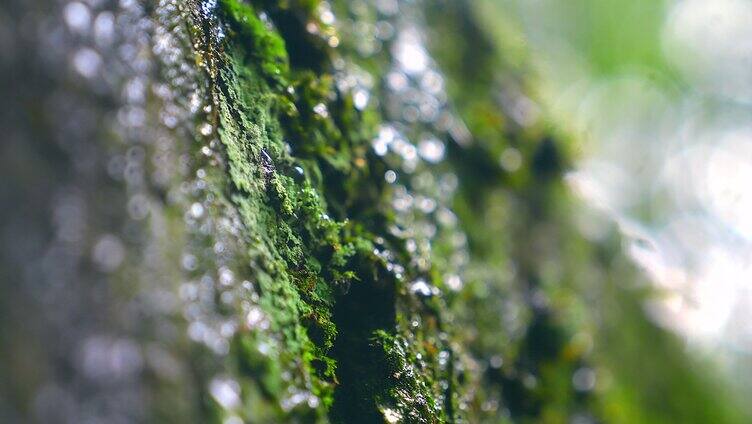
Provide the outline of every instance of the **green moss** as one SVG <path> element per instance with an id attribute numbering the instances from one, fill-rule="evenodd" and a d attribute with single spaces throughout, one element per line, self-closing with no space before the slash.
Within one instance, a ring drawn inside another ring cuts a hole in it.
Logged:
<path id="1" fill-rule="evenodd" d="M 265 77 L 280 84 L 284 84 L 286 74 L 289 72 L 289 61 L 284 40 L 274 31 L 270 30 L 263 21 L 259 18 L 251 5 L 237 0 L 221 0 L 221 7 L 231 24 L 230 28 L 238 32 L 235 35 L 239 41 L 247 46 L 245 61 L 259 67 Z"/>
<path id="2" fill-rule="evenodd" d="M 565 422 L 586 410 L 597 419 L 612 414 L 612 398 L 637 400 L 632 386 L 620 386 L 612 393 L 578 392 L 571 383 L 577 369 L 594 366 L 595 359 L 575 342 L 575 333 L 587 337 L 593 318 L 578 321 L 571 317 L 588 313 L 580 291 L 614 255 L 591 245 L 576 232 L 569 200 L 561 180 L 569 159 L 566 144 L 542 124 L 523 128 L 511 120 L 494 94 L 500 90 L 526 91 L 521 68 L 499 75 L 509 64 L 492 53 L 479 57 L 464 46 L 474 45 L 495 53 L 496 46 L 474 22 L 471 4 L 447 1 L 428 7 L 434 45 L 458 114 L 473 134 L 471 143 L 448 142 L 445 170 L 456 175 L 460 184 L 452 205 L 472 254 L 463 290 L 455 294 L 420 297 L 410 293 L 408 283 L 420 278 L 443 288 L 442 275 L 454 270 L 449 259 L 456 249 L 451 231 L 436 237 L 428 266 L 418 267 L 403 241 L 388 231 L 398 222 L 391 204 L 392 190 L 383 178 L 390 165 L 369 148 L 381 117 L 378 109 L 357 110 L 349 93 L 338 91 L 332 59 L 338 56 L 325 42 L 334 31 L 317 20 L 318 2 L 223 0 L 219 15 L 227 38 L 203 51 L 211 78 L 215 120 L 224 149 L 227 177 L 219 192 L 239 213 L 248 247 L 249 272 L 261 295 L 257 302 L 271 322 L 269 331 L 243 330 L 237 335 L 230 353 L 243 388 L 243 403 L 248 420 L 285 421 L 382 422 L 386 419 L 417 423 L 506 421 Z M 387 44 L 382 52 L 357 64 L 374 73 L 384 72 L 390 59 Z M 499 156 L 510 147 L 520 152 L 521 166 L 515 173 L 499 166 Z M 317 403 L 287 407 L 285 396 L 302 388 L 316 396 Z M 396 264 L 405 269 L 398 274 L 391 270 Z M 273 407 L 253 412 L 262 403 Z M 308 31 L 312 22 L 320 30 Z"/>
<path id="3" fill-rule="evenodd" d="M 326 47 L 304 36 L 293 36 L 295 22 L 308 22 L 315 5 L 261 4 L 267 16 L 287 22 L 285 41 L 271 24 L 264 23 L 250 4 L 232 0 L 220 2 L 227 37 L 219 47 L 204 54 L 217 58 L 208 73 L 212 76 L 215 118 L 225 153 L 229 182 L 224 191 L 239 212 L 248 242 L 251 273 L 259 289 L 259 303 L 270 320 L 271 329 L 283 336 L 275 350 L 278 360 L 259 352 L 260 342 L 251 331 L 238 334 L 231 353 L 237 360 L 238 377 L 252 380 L 260 378 L 261 394 L 281 406 L 285 374 L 291 374 L 321 400 L 308 411 L 276 409 L 278 416 L 328 417 L 337 422 L 383 421 L 384 410 L 392 408 L 421 422 L 439 422 L 453 401 L 437 374 L 409 371 L 407 364 L 427 364 L 438 361 L 435 356 L 422 355 L 423 348 L 392 342 L 410 328 L 407 318 L 399 318 L 406 311 L 436 322 L 437 309 L 396 306 L 407 296 L 401 281 L 388 270 L 385 259 L 374 253 L 378 234 L 384 236 L 392 220 L 389 203 L 390 193 L 382 178 L 387 165 L 369 150 L 377 119 L 373 111 L 361 112 L 354 108 L 350 95 L 336 91 L 331 76 L 313 67 L 289 67 L 288 51 L 312 50 L 320 59 L 330 56 Z M 400 240 L 382 236 L 380 247 L 395 252 L 396 260 L 406 263 L 410 260 Z M 435 336 L 436 350 L 449 350 Z M 437 333 L 434 326 L 412 332 Z"/>

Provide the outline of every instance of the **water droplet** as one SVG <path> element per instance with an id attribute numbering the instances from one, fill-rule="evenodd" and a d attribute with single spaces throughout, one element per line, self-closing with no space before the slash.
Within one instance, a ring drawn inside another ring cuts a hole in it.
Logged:
<path id="1" fill-rule="evenodd" d="M 590 368 L 585 367 L 577 369 L 572 377 L 572 383 L 574 388 L 579 391 L 588 391 L 592 390 L 595 386 L 596 380 L 596 374 L 594 370 Z"/>
<path id="2" fill-rule="evenodd" d="M 200 127 L 199 131 L 202 135 L 207 136 L 211 135 L 213 131 L 213 128 L 211 124 L 207 123 L 203 123 Z"/>
<path id="3" fill-rule="evenodd" d="M 229 410 L 239 407 L 241 403 L 240 394 L 240 385 L 233 379 L 226 377 L 216 377 L 209 383 L 209 391 L 211 395 L 217 402 L 222 407 Z"/>
<path id="4" fill-rule="evenodd" d="M 458 275 L 452 274 L 447 277 L 446 281 L 446 285 L 450 290 L 457 291 L 461 290 L 463 286 L 463 283 L 461 279 Z"/>
<path id="5" fill-rule="evenodd" d="M 232 284 L 234 280 L 234 276 L 233 272 L 229 269 L 225 267 L 221 267 L 219 271 L 219 278 L 220 284 L 225 285 L 223 286 L 228 286 Z"/>
<path id="6" fill-rule="evenodd" d="M 319 402 L 318 398 L 314 395 L 308 391 L 304 391 L 294 390 L 291 395 L 281 401 L 281 405 L 284 410 L 288 411 L 294 408 L 299 405 L 304 403 L 313 408 L 312 404 L 318 406 Z"/>
<path id="7" fill-rule="evenodd" d="M 111 272 L 117 269 L 121 264 L 125 257 L 125 249 L 119 238 L 113 235 L 108 234 L 99 238 L 93 249 L 92 256 L 94 261 L 103 272 Z"/>
<path id="8" fill-rule="evenodd" d="M 439 365 L 444 366 L 448 364 L 450 357 L 451 356 L 449 351 L 444 350 L 439 353 L 438 358 Z"/>
<path id="9" fill-rule="evenodd" d="M 90 48 L 82 48 L 74 54 L 72 61 L 74 69 L 81 75 L 87 78 L 93 78 L 97 73 L 102 63 L 101 58 L 97 52 Z"/>
<path id="10" fill-rule="evenodd" d="M 237 328 L 237 326 L 235 322 L 231 320 L 229 320 L 221 324 L 220 329 L 220 335 L 225 338 L 229 338 L 233 336 L 234 335 Z"/>
<path id="11" fill-rule="evenodd" d="M 326 118 L 330 115 L 329 114 L 327 106 L 323 103 L 319 103 L 313 107 L 313 111 L 320 116 Z"/>
<path id="12" fill-rule="evenodd" d="M 127 205 L 127 209 L 129 214 L 132 219 L 137 220 L 141 220 L 147 217 L 149 213 L 149 204 L 148 200 L 145 195 L 140 194 L 136 194 L 130 198 Z"/>
<path id="13" fill-rule="evenodd" d="M 196 202 L 191 205 L 190 209 L 190 213 L 192 217 L 197 219 L 201 217 L 202 216 L 204 212 L 204 208 L 202 204 L 198 202 Z"/>
<path id="14" fill-rule="evenodd" d="M 114 35 L 115 20 L 114 15 L 110 12 L 103 12 L 98 14 L 94 22 L 94 37 L 98 45 L 108 45 L 113 41 Z"/>
<path id="15" fill-rule="evenodd" d="M 197 260 L 195 256 L 187 253 L 182 256 L 181 264 L 184 270 L 188 271 L 192 271 L 196 269 L 197 265 Z"/>
<path id="16" fill-rule="evenodd" d="M 392 91 L 398 92 L 404 90 L 408 85 L 408 81 L 406 75 L 403 73 L 395 71 L 391 71 L 387 76 L 387 84 Z"/>
<path id="17" fill-rule="evenodd" d="M 244 424 L 244 422 L 241 418 L 236 415 L 230 415 L 223 420 L 223 424 Z"/>
<path id="18" fill-rule="evenodd" d="M 428 66 L 429 60 L 427 53 L 421 43 L 419 34 L 416 29 L 412 28 L 400 33 L 394 47 L 393 54 L 406 73 L 411 74 L 417 74 L 425 71 Z"/>
<path id="19" fill-rule="evenodd" d="M 207 18 L 211 16 L 217 4 L 217 0 L 205 0 L 201 2 L 201 11 L 204 18 Z"/>
<path id="20" fill-rule="evenodd" d="M 107 336 L 98 335 L 90 337 L 83 343 L 81 354 L 81 365 L 85 373 L 91 377 L 98 378 L 114 378 L 123 377 L 134 373 L 141 369 L 143 362 L 143 358 L 137 345 L 132 341 L 128 339 L 113 339 Z"/>
<path id="21" fill-rule="evenodd" d="M 326 9 L 322 12 L 320 16 L 320 19 L 322 23 L 329 25 L 333 24 L 335 21 L 335 17 L 331 10 Z"/>
<path id="22" fill-rule="evenodd" d="M 72 30 L 82 33 L 88 32 L 91 19 L 91 15 L 89 9 L 85 4 L 78 2 L 71 2 L 66 5 L 63 11 L 63 16 L 66 23 Z"/>
<path id="23" fill-rule="evenodd" d="M 265 314 L 263 312 L 260 308 L 254 306 L 250 308 L 250 309 L 246 315 L 246 324 L 250 329 L 256 328 L 265 329 L 268 325 Z"/>
<path id="24" fill-rule="evenodd" d="M 413 282 L 410 286 L 410 291 L 414 294 L 421 296 L 426 297 L 432 296 L 437 289 L 428 284 L 424 279 L 418 279 Z"/>
<path id="25" fill-rule="evenodd" d="M 490 366 L 495 369 L 500 369 L 503 364 L 503 358 L 499 355 L 494 355 L 494 356 L 490 358 L 489 363 Z"/>
<path id="26" fill-rule="evenodd" d="M 436 163 L 440 162 L 443 158 L 445 153 L 445 147 L 443 143 L 439 140 L 435 138 L 428 138 L 420 141 L 418 148 L 419 153 L 422 158 L 427 161 L 431 163 Z"/>
<path id="27" fill-rule="evenodd" d="M 391 424 L 395 424 L 401 421 L 403 417 L 402 416 L 398 411 L 392 409 L 386 408 L 383 409 L 383 414 L 385 419 L 387 423 Z"/>
<path id="28" fill-rule="evenodd" d="M 376 154 L 380 156 L 384 156 L 387 153 L 389 146 L 394 140 L 397 134 L 396 130 L 392 127 L 387 125 L 380 128 L 377 138 L 373 140 L 372 145 Z"/>
<path id="29" fill-rule="evenodd" d="M 518 150 L 511 147 L 507 147 L 502 153 L 500 160 L 500 164 L 502 168 L 508 172 L 514 172 L 520 168 L 522 164 L 522 156 Z"/>
<path id="30" fill-rule="evenodd" d="M 366 90 L 360 89 L 355 91 L 353 98 L 354 105 L 357 109 L 362 110 L 367 106 L 370 95 Z"/>

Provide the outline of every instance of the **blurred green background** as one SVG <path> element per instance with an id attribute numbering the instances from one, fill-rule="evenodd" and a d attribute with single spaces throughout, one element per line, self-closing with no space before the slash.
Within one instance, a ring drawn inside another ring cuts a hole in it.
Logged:
<path id="1" fill-rule="evenodd" d="M 534 86 L 541 108 L 569 133 L 578 163 L 568 177 L 569 185 L 585 200 L 585 204 L 607 219 L 617 223 L 628 241 L 626 249 L 661 295 L 644 307 L 655 322 L 678 334 L 696 356 L 708 359 L 730 385 L 749 394 L 749 369 L 752 340 L 752 298 L 750 294 L 752 206 L 747 186 L 752 174 L 752 133 L 750 126 L 752 87 L 752 31 L 749 27 L 752 3 L 745 0 L 570 0 L 485 0 L 476 3 L 476 13 L 503 46 L 518 51 L 531 65 L 537 78 Z"/>

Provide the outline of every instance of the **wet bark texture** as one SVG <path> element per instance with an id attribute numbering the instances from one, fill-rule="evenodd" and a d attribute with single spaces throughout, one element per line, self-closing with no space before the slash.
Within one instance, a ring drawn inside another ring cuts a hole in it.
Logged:
<path id="1" fill-rule="evenodd" d="M 527 65 L 476 18 L 481 8 L 471 2 L 267 0 L 26 2 L 8 0 L 1 10 L 3 92 L 9 98 L 2 110 L 2 253 L 0 312 L 0 422 L 390 422 L 737 422 L 742 413 L 706 396 L 715 387 L 694 374 L 678 343 L 643 318 L 636 292 L 617 283 L 636 279 L 613 235 L 593 241 L 582 235 L 580 213 L 565 190 L 563 176 L 572 159 L 565 139 L 552 130 L 532 97 L 534 80 Z M 634 377 L 642 367 L 650 378 Z"/>

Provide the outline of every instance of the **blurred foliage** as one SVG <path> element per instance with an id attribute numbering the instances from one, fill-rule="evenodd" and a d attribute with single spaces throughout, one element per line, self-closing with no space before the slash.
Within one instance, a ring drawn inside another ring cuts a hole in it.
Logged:
<path id="1" fill-rule="evenodd" d="M 537 58 L 545 60 L 545 56 L 555 54 L 556 49 L 567 49 L 585 59 L 589 70 L 598 76 L 616 75 L 631 67 L 675 77 L 663 54 L 661 40 L 663 25 L 668 6 L 665 0 L 637 0 L 628 2 L 620 0 L 577 0 L 565 3 L 557 0 L 548 0 L 532 2 L 513 0 L 491 1 L 485 0 L 477 3 L 475 7 L 484 13 L 479 14 L 481 24 L 492 32 L 500 16 L 513 23 L 528 39 L 527 44 L 533 48 Z"/>

